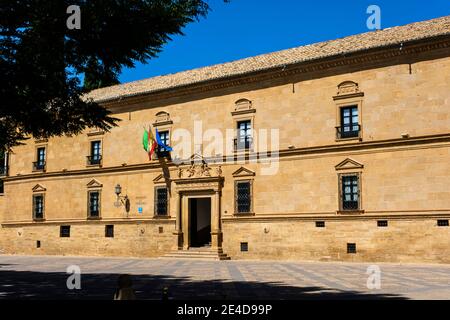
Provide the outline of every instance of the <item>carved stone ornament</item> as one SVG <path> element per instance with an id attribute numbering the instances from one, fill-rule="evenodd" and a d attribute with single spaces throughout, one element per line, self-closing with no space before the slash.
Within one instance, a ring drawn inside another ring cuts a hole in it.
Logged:
<path id="1" fill-rule="evenodd" d="M 195 155 L 191 157 L 191 164 L 189 167 L 185 168 L 178 167 L 177 173 L 177 177 L 180 179 L 210 177 L 216 176 L 220 177 L 222 173 L 220 166 L 214 170 L 210 167 L 206 161 L 199 155 L 195 154 Z"/>
<path id="2" fill-rule="evenodd" d="M 361 92 L 360 91 L 358 83 L 356 83 L 352 81 L 345 81 L 338 85 L 338 91 L 337 95 L 339 96 L 344 95 L 348 95 L 353 94 Z"/>

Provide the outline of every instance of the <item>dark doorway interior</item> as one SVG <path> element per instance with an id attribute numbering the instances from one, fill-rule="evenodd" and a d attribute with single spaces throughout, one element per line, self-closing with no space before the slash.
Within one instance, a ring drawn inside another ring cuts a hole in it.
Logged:
<path id="1" fill-rule="evenodd" d="M 190 224 L 190 241 L 191 239 L 190 247 L 201 247 L 210 244 L 211 240 L 211 198 L 191 198 L 189 200 Z"/>

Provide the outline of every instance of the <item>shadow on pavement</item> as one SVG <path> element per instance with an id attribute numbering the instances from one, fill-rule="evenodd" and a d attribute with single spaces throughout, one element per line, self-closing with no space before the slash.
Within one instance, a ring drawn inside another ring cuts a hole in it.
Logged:
<path id="1" fill-rule="evenodd" d="M 174 300 L 179 299 L 188 300 L 192 299 L 211 300 L 242 299 L 258 300 L 327 299 L 406 299 L 400 296 L 389 294 L 371 294 L 354 291 L 344 291 L 321 287 L 297 287 L 275 282 L 256 282 L 220 280 L 195 281 L 186 277 L 178 277 L 143 275 L 131 275 L 135 292 L 138 299 L 162 300 L 163 287 L 169 288 L 169 297 Z M 0 270 L 0 299 L 80 299 L 91 300 L 96 299 L 111 300 L 116 288 L 117 279 L 120 274 L 114 273 L 110 274 L 94 273 L 81 275 L 81 290 L 68 290 L 66 284 L 69 275 L 65 273 Z"/>

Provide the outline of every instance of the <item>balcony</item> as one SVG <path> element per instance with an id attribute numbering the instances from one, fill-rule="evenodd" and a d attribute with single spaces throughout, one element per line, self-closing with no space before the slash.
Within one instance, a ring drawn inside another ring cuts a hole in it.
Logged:
<path id="1" fill-rule="evenodd" d="M 0 166 L 0 177 L 2 176 L 6 176 L 8 173 L 8 167 L 6 166 Z"/>
<path id="2" fill-rule="evenodd" d="M 33 171 L 45 171 L 46 166 L 46 162 L 44 161 L 35 161 L 37 162 L 33 162 Z"/>
<path id="3" fill-rule="evenodd" d="M 360 138 L 361 126 L 358 124 L 353 124 L 351 125 L 345 125 L 340 127 L 336 127 L 336 139 L 340 140 L 343 139 L 349 139 Z"/>
<path id="4" fill-rule="evenodd" d="M 252 150 L 253 148 L 253 140 L 251 136 L 244 136 L 246 137 L 242 137 L 236 138 L 234 140 L 234 150 L 235 152 L 239 151 Z"/>
<path id="5" fill-rule="evenodd" d="M 93 166 L 97 166 L 101 165 L 102 161 L 102 156 L 100 155 L 95 155 L 93 156 L 87 156 L 87 165 Z"/>
<path id="6" fill-rule="evenodd" d="M 345 211 L 351 211 L 358 210 L 359 208 L 359 202 L 357 201 L 343 201 L 342 206 L 342 210 Z"/>

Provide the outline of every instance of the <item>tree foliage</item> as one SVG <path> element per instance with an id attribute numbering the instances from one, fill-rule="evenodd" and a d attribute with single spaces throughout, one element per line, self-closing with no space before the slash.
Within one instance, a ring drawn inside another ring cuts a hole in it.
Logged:
<path id="1" fill-rule="evenodd" d="M 31 135 L 37 138 L 77 134 L 87 127 L 98 127 L 107 131 L 117 124 L 117 120 L 103 107 L 91 100 L 82 97 L 89 90 L 118 83 L 118 75 L 123 67 L 133 67 L 136 61 L 145 62 L 157 56 L 164 44 L 171 40 L 172 35 L 182 34 L 183 27 L 207 14 L 209 8 L 206 2 L 198 0 L 27 0 L 0 0 L 0 93 L 0 146 L 10 147 L 18 144 Z M 69 29 L 66 24 L 68 18 L 67 7 L 71 5 L 79 5 L 81 13 L 81 29 Z M 79 81 L 80 75 L 84 75 L 84 85 Z"/>

